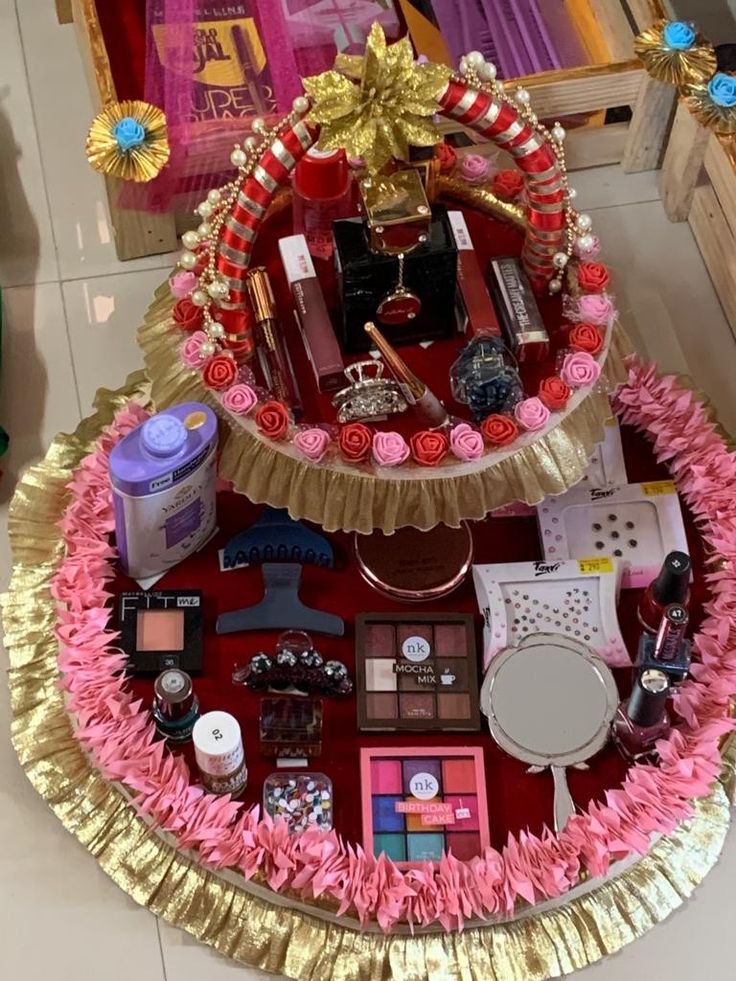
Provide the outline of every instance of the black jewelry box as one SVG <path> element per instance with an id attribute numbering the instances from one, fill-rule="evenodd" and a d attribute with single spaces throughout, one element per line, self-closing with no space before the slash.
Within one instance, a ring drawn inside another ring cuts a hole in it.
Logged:
<path id="1" fill-rule="evenodd" d="M 363 327 L 367 321 L 375 321 L 393 346 L 450 337 L 456 333 L 455 301 L 457 270 L 457 251 L 445 207 L 438 205 L 433 207 L 426 241 L 404 257 L 403 286 L 421 300 L 421 307 L 414 317 L 401 323 L 386 323 L 377 312 L 381 302 L 396 291 L 400 281 L 400 261 L 398 256 L 370 251 L 363 219 L 343 219 L 333 223 L 339 306 L 338 329 L 342 346 L 346 353 L 353 354 L 368 351 L 372 345 Z"/>

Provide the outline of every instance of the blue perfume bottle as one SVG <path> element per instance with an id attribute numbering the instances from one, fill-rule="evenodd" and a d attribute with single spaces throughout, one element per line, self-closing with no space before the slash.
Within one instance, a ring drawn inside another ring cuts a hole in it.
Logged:
<path id="1" fill-rule="evenodd" d="M 475 335 L 462 351 L 452 366 L 450 376 L 453 395 L 458 402 L 468 405 L 474 421 L 480 422 L 491 414 L 507 411 L 523 397 L 523 387 L 515 360 L 501 338 L 488 332 L 482 332 Z"/>

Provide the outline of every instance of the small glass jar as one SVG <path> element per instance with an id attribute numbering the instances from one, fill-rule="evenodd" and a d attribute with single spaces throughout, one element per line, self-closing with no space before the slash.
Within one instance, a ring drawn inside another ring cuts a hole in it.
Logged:
<path id="1" fill-rule="evenodd" d="M 514 357 L 499 337 L 487 332 L 482 332 L 475 335 L 461 352 L 451 368 L 450 377 L 453 396 L 458 402 L 468 405 L 474 421 L 480 422 L 490 414 L 508 412 L 523 396 L 523 386 Z"/>

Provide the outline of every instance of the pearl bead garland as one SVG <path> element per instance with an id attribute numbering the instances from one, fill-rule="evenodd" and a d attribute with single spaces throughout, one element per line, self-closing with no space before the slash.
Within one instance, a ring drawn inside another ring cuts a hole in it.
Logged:
<path id="1" fill-rule="evenodd" d="M 200 241 L 198 233 L 194 231 L 187 231 L 182 236 L 182 242 L 186 249 L 191 250 L 196 248 Z"/>
<path id="2" fill-rule="evenodd" d="M 190 271 L 193 270 L 197 263 L 197 256 L 193 253 L 189 251 L 185 251 L 180 254 L 179 263 L 183 269 Z"/>

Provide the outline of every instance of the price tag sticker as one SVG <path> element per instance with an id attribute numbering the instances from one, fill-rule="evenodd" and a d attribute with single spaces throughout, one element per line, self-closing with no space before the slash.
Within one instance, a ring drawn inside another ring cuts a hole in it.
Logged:
<path id="1" fill-rule="evenodd" d="M 578 565 L 580 574 L 585 575 L 593 575 L 603 573 L 612 573 L 614 569 L 613 563 L 610 557 L 603 557 L 599 558 L 594 558 L 578 559 Z"/>
<path id="2" fill-rule="evenodd" d="M 664 481 L 650 482 L 641 484 L 643 492 L 646 496 L 655 496 L 672 494 L 676 494 L 676 487 L 673 481 Z"/>

